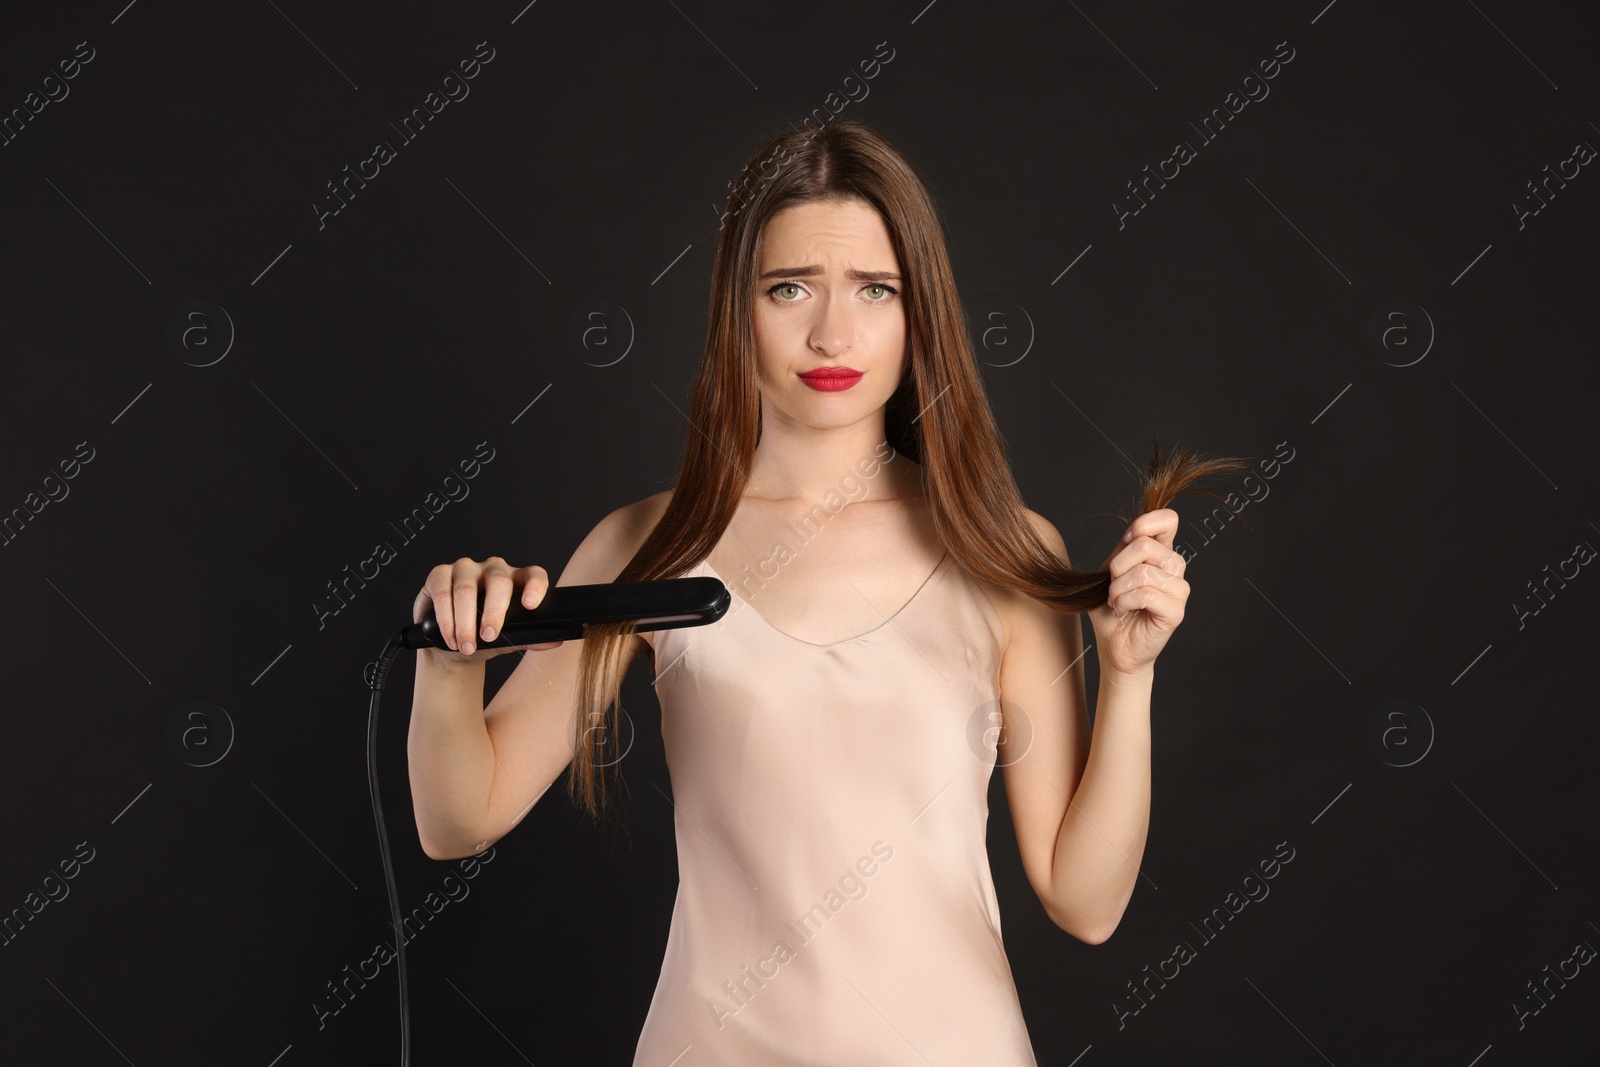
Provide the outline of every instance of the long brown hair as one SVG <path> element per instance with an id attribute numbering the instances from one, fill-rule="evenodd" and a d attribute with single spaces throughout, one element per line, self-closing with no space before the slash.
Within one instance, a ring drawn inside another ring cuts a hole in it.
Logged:
<path id="1" fill-rule="evenodd" d="M 729 194 L 712 266 L 708 334 L 693 393 L 683 460 L 670 503 L 655 527 L 614 580 L 628 582 L 673 578 L 710 556 L 741 501 L 761 429 L 753 319 L 759 239 L 766 222 L 781 209 L 813 200 L 854 200 L 868 203 L 883 216 L 900 264 L 907 321 L 908 370 L 884 411 L 887 443 L 922 466 L 923 486 L 938 535 L 956 562 L 978 581 L 1020 591 L 1064 613 L 1085 612 L 1107 601 L 1110 573 L 1072 569 L 1051 552 L 1029 523 L 974 358 L 937 207 L 919 174 L 885 138 L 857 121 L 843 120 L 818 129 L 803 128 L 776 134 L 749 156 Z M 615 720 L 632 622 L 588 626 L 580 658 L 575 756 L 568 769 L 567 789 L 596 820 L 608 809 L 605 768 L 618 761 Z M 1187 451 L 1161 459 L 1157 446 L 1142 486 L 1142 512 L 1162 508 L 1202 477 L 1247 466 L 1232 458 L 1204 460 Z"/>

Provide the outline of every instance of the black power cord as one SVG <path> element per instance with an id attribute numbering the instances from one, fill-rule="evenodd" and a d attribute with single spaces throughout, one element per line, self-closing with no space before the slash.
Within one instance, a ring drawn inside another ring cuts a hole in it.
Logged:
<path id="1" fill-rule="evenodd" d="M 410 1025 L 408 1005 L 408 987 L 403 930 L 396 881 L 381 806 L 377 762 L 378 713 L 379 700 L 390 668 L 399 651 L 408 647 L 402 630 L 390 639 L 366 680 L 372 692 L 369 707 L 367 738 L 367 770 L 370 792 L 395 935 L 401 1028 L 401 1067 L 410 1067 Z"/>

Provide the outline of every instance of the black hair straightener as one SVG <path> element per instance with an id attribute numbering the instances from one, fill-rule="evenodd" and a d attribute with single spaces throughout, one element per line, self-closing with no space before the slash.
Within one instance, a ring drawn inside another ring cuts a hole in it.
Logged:
<path id="1" fill-rule="evenodd" d="M 694 577 L 641 582 L 551 586 L 535 609 L 526 609 L 516 598 L 510 603 L 500 632 L 493 641 L 477 641 L 478 647 L 492 648 L 581 639 L 588 623 L 637 619 L 636 632 L 705 624 L 719 620 L 730 605 L 731 595 L 719 578 Z M 405 649 L 448 648 L 431 606 L 422 621 L 404 628 L 400 638 Z M 482 619 L 485 595 L 480 589 L 476 619 Z"/>

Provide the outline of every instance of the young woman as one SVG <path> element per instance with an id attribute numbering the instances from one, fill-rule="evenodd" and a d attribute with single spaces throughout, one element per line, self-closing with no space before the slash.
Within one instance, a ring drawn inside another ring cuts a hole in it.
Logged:
<path id="1" fill-rule="evenodd" d="M 1086 943 L 1102 943 L 1115 928 L 1133 892 L 1149 820 L 1152 662 L 1182 618 L 1189 591 L 1167 501 L 1199 477 L 1239 465 L 1185 454 L 1152 466 L 1140 513 L 1097 573 L 1073 570 L 1057 528 L 1022 504 L 978 375 L 934 202 L 909 163 L 883 138 L 855 121 L 777 135 L 751 156 L 730 194 L 713 266 L 710 323 L 677 487 L 609 513 L 577 548 L 558 585 L 716 575 L 734 591 L 730 612 L 711 626 L 637 633 L 630 623 L 591 628 L 584 640 L 534 646 L 485 709 L 483 659 L 511 600 L 534 607 L 551 585 L 544 567 L 465 559 L 434 568 L 414 603 L 417 620 L 431 603 L 452 649 L 419 651 L 409 743 L 410 773 L 421 845 L 438 860 L 476 853 L 512 829 L 566 768 L 568 791 L 595 817 L 607 810 L 606 774 L 617 758 L 614 716 L 621 679 L 634 654 L 651 656 L 671 783 L 680 880 L 658 985 L 636 1049 L 635 1067 L 873 1063 L 1036 1064 L 1006 956 L 985 844 L 988 781 L 1000 765 L 1026 874 L 1052 921 Z M 1093 623 L 1101 683 L 1092 738 L 1086 704 L 1080 611 Z"/>

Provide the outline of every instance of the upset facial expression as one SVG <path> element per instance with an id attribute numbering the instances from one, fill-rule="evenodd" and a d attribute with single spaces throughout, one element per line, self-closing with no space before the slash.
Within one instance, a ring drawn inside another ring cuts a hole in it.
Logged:
<path id="1" fill-rule="evenodd" d="M 886 224 L 874 208 L 860 201 L 812 201 L 788 207 L 769 219 L 763 231 L 757 258 L 754 329 L 758 351 L 758 378 L 765 418 L 776 416 L 819 428 L 848 425 L 883 408 L 898 387 L 907 357 L 905 314 L 901 295 L 903 279 Z M 823 379 L 816 372 L 851 370 L 858 375 Z"/>

